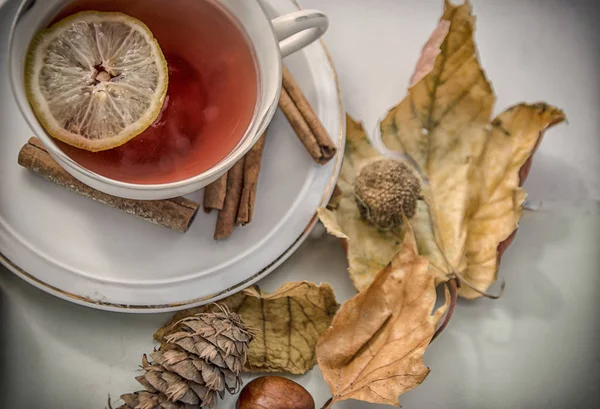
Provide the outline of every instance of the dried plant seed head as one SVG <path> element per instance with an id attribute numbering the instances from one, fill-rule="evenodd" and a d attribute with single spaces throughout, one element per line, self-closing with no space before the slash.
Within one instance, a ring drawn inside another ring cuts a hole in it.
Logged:
<path id="1" fill-rule="evenodd" d="M 182 319 L 175 324 L 172 332 L 165 337 L 165 344 L 148 356 L 142 355 L 142 368 L 144 373 L 136 378 L 145 390 L 121 396 L 124 404 L 117 409 L 198 409 L 203 408 L 214 409 L 219 401 L 225 397 L 225 393 L 236 394 L 242 386 L 241 372 L 248 357 L 248 347 L 254 336 L 237 313 L 231 312 L 225 305 L 218 305 L 216 311 L 202 313 Z"/>
<path id="2" fill-rule="evenodd" d="M 414 216 L 420 194 L 421 186 L 419 179 L 404 162 L 388 158 L 376 161 L 364 167 L 357 177 L 354 186 L 355 197 L 362 217 L 377 227 L 383 229 L 388 229 L 399 227 L 402 223 L 402 212 L 410 219 Z"/>

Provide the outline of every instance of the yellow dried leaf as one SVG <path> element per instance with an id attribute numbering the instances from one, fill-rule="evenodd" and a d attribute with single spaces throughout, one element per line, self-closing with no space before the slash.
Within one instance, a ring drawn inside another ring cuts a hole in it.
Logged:
<path id="1" fill-rule="evenodd" d="M 498 246 L 516 230 L 526 195 L 521 187 L 520 170 L 533 153 L 544 130 L 566 118 L 561 110 L 542 103 L 517 105 L 491 120 L 495 95 L 478 61 L 473 35 L 475 27 L 470 3 L 455 6 L 448 2 L 442 19 L 451 23 L 431 71 L 411 88 L 406 99 L 390 111 L 381 125 L 382 140 L 388 148 L 413 158 L 428 179 L 429 187 L 427 197 L 436 229 L 438 246 L 428 246 L 428 252 L 420 245 L 421 254 L 430 255 L 436 264 L 446 269 L 449 274 L 456 273 L 480 291 L 484 291 L 495 281 L 498 268 Z M 467 298 L 477 298 L 481 293 L 462 285 L 459 294 Z M 417 237 L 421 229 L 416 222 Z"/>
<path id="2" fill-rule="evenodd" d="M 303 374 L 316 365 L 315 347 L 321 333 L 328 328 L 338 308 L 332 288 L 329 284 L 318 285 L 308 282 L 296 282 L 285 284 L 272 294 L 264 293 L 255 285 L 218 302 L 241 316 L 245 324 L 255 332 L 256 338 L 251 342 L 245 372 L 288 372 L 294 374 Z M 202 312 L 215 311 L 219 308 L 214 304 L 178 312 L 173 319 L 154 334 L 155 339 L 162 343 L 164 336 L 177 330 L 177 323 L 182 319 Z"/>
<path id="3" fill-rule="evenodd" d="M 499 248 L 504 249 L 517 228 L 526 194 L 521 187 L 524 171 L 546 128 L 566 120 L 563 111 L 543 103 L 516 105 L 492 120 L 491 116 L 495 99 L 493 91 L 478 61 L 474 37 L 474 18 L 468 1 L 458 7 L 447 1 L 442 19 L 424 48 L 406 99 L 391 110 L 381 124 L 381 139 L 394 155 L 413 167 L 422 179 L 424 200 L 418 203 L 416 214 L 411 220 L 420 254 L 428 256 L 438 283 L 458 275 L 463 283 L 458 294 L 467 298 L 477 298 L 496 280 L 500 256 Z M 346 240 L 350 275 L 357 289 L 362 290 L 370 284 L 375 274 L 392 259 L 403 237 L 403 231 L 381 231 L 362 219 L 353 194 L 353 182 L 364 165 L 383 158 L 370 144 L 361 125 L 348 117 L 348 140 L 339 185 L 339 193 L 330 207 L 318 212 L 329 233 Z"/>
<path id="4" fill-rule="evenodd" d="M 344 159 L 337 185 L 339 191 L 332 209 L 319 209 L 318 214 L 329 233 L 346 241 L 349 265 L 349 274 L 355 286 L 359 291 L 367 287 L 372 281 L 375 274 L 385 267 L 398 251 L 401 245 L 403 234 L 400 230 L 382 231 L 361 218 L 354 194 L 354 182 L 358 173 L 367 165 L 375 160 L 381 159 L 381 155 L 373 148 L 368 140 L 362 125 L 347 115 L 346 124 L 346 145 L 344 153 Z"/>
<path id="5" fill-rule="evenodd" d="M 436 301 L 436 276 L 429 267 L 428 258 L 418 255 L 414 234 L 409 227 L 399 251 L 390 264 L 378 273 L 370 286 L 343 305 L 333 321 L 331 328 L 324 332 L 317 346 L 317 356 L 320 368 L 332 392 L 333 398 L 330 405 L 343 400 L 352 399 L 398 406 L 398 396 L 420 384 L 430 372 L 423 362 L 423 355 L 434 334 L 437 323 L 446 310 L 447 303 L 432 314 Z"/>

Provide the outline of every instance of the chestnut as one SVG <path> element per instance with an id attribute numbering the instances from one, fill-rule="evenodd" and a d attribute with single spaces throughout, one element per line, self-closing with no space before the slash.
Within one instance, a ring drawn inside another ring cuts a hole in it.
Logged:
<path id="1" fill-rule="evenodd" d="M 256 379 L 246 385 L 240 394 L 236 405 L 236 409 L 314 409 L 315 405 L 314 401 L 310 393 L 300 385 L 289 379 L 277 376 L 264 376 Z"/>

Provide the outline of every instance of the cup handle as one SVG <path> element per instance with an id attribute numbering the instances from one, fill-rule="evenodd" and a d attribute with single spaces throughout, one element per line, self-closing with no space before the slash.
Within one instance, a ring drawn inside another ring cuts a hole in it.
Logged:
<path id="1" fill-rule="evenodd" d="M 280 43 L 281 57 L 285 57 L 305 47 L 318 39 L 327 31 L 329 24 L 329 20 L 325 14 L 317 10 L 302 10 L 278 17 L 272 20 L 272 24 L 275 35 Z"/>

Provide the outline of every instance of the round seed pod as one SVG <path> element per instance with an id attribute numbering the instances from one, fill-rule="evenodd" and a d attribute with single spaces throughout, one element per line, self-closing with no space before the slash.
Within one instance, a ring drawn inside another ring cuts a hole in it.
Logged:
<path id="1" fill-rule="evenodd" d="M 414 216 L 421 189 L 420 180 L 406 164 L 397 160 L 388 158 L 376 161 L 364 167 L 357 177 L 354 186 L 355 197 L 362 217 L 380 229 L 392 229 L 402 225 L 403 213 L 409 219 Z"/>

